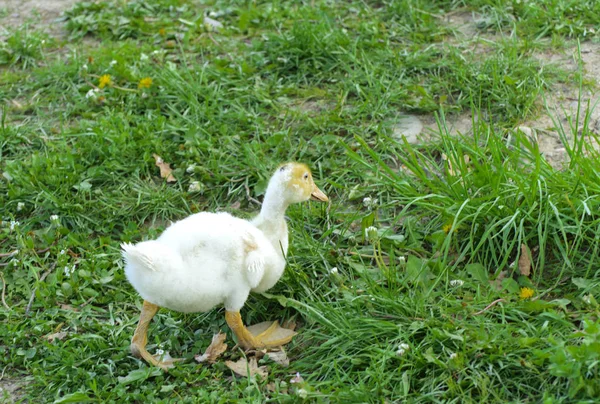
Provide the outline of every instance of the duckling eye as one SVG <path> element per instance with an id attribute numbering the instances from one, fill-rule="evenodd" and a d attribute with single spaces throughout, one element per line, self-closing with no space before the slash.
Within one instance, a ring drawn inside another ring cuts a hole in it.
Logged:
<path id="1" fill-rule="evenodd" d="M 304 180 L 308 180 L 309 176 L 308 173 L 305 173 L 303 177 Z"/>

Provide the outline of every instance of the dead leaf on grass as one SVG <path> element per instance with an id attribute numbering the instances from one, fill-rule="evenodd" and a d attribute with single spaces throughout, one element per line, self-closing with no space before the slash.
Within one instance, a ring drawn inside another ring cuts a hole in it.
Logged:
<path id="1" fill-rule="evenodd" d="M 518 263 L 519 272 L 524 276 L 529 276 L 531 272 L 531 254 L 529 249 L 526 244 L 521 244 L 521 253 L 519 258 Z"/>
<path id="2" fill-rule="evenodd" d="M 167 183 L 168 182 L 175 182 L 177 181 L 173 175 L 172 174 L 172 169 L 170 168 L 170 164 L 165 162 L 164 161 L 159 155 L 155 154 L 152 155 L 155 159 L 155 164 L 160 170 L 160 174 L 161 178 L 166 178 Z"/>
<path id="3" fill-rule="evenodd" d="M 67 336 L 67 332 L 57 332 L 49 334 L 48 334 L 42 337 L 44 338 L 48 340 L 48 341 L 52 343 L 55 340 L 62 340 Z"/>
<path id="4" fill-rule="evenodd" d="M 204 363 L 205 362 L 210 364 L 215 363 L 219 356 L 226 351 L 228 345 L 224 343 L 226 338 L 226 334 L 219 332 L 213 336 L 211 343 L 206 350 L 203 355 L 195 355 L 195 360 L 200 363 Z"/>
<path id="5" fill-rule="evenodd" d="M 291 320 L 287 320 L 283 323 L 282 324 L 282 328 L 284 328 L 288 329 L 292 331 L 295 331 L 297 324 L 295 321 L 290 319 Z"/>
<path id="6" fill-rule="evenodd" d="M 258 366 L 256 358 L 250 358 L 249 363 L 246 358 L 242 357 L 237 362 L 227 361 L 225 362 L 226 366 L 232 370 L 235 373 L 241 376 L 248 377 L 259 375 L 262 379 L 266 379 L 268 373 L 265 366 Z"/>
<path id="7" fill-rule="evenodd" d="M 505 279 L 508 274 L 508 271 L 501 271 L 496 278 L 497 279 L 491 280 L 489 281 L 491 286 L 498 290 L 502 290 L 502 283 L 503 279 Z"/>
<path id="8" fill-rule="evenodd" d="M 290 362 L 285 351 L 283 349 L 279 351 L 277 351 L 267 352 L 266 356 L 271 360 L 276 363 L 282 366 L 282 367 L 286 367 L 289 366 Z"/>
<path id="9" fill-rule="evenodd" d="M 267 391 L 271 392 L 275 392 L 278 391 L 283 394 L 288 394 L 288 387 L 286 382 L 282 381 L 277 381 L 279 382 L 273 382 L 269 383 L 265 386 Z"/>

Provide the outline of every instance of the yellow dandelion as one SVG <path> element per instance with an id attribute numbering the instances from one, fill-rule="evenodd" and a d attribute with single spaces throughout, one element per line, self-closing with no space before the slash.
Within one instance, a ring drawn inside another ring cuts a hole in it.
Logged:
<path id="1" fill-rule="evenodd" d="M 165 36 L 166 34 L 166 29 L 164 28 L 160 28 L 159 31 L 158 31 L 161 36 Z"/>
<path id="2" fill-rule="evenodd" d="M 146 88 L 150 88 L 152 84 L 152 78 L 148 77 L 144 77 L 146 78 L 143 78 L 139 81 L 138 86 L 139 89 Z"/>
<path id="3" fill-rule="evenodd" d="M 448 223 L 443 226 L 442 229 L 444 232 L 444 233 L 448 234 L 451 230 L 453 225 L 451 224 L 453 223 Z M 454 233 L 456 233 L 458 232 L 458 228 L 455 228 L 454 231 Z"/>
<path id="4" fill-rule="evenodd" d="M 111 76 L 108 74 L 104 74 L 106 75 L 102 75 L 99 79 L 99 83 L 98 87 L 102 89 L 103 88 L 106 86 L 110 86 L 112 82 L 111 81 Z"/>
<path id="5" fill-rule="evenodd" d="M 534 294 L 535 293 L 533 289 L 526 287 L 524 287 L 520 289 L 519 297 L 522 299 L 526 299 L 531 298 Z"/>

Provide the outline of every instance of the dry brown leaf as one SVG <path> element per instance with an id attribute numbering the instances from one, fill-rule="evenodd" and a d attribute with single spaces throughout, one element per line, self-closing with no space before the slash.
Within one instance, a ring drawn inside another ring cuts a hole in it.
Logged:
<path id="1" fill-rule="evenodd" d="M 62 340 L 67 336 L 67 332 L 57 332 L 49 334 L 48 334 L 42 337 L 44 338 L 48 340 L 48 341 L 52 343 L 55 340 Z"/>
<path id="2" fill-rule="evenodd" d="M 160 170 L 160 174 L 161 178 L 166 178 L 167 183 L 168 182 L 175 182 L 177 181 L 173 175 L 172 174 L 172 169 L 170 168 L 170 164 L 165 162 L 164 161 L 159 155 L 155 154 L 152 155 L 155 159 L 155 164 Z"/>
<path id="3" fill-rule="evenodd" d="M 227 361 L 225 363 L 227 367 L 237 374 L 241 376 L 248 377 L 259 375 L 262 379 L 266 379 L 268 373 L 265 366 L 257 366 L 257 358 L 250 358 L 249 363 L 246 358 L 242 357 L 237 362 Z"/>
<path id="4" fill-rule="evenodd" d="M 279 351 L 277 351 L 267 352 L 266 356 L 271 360 L 276 363 L 282 366 L 282 367 L 286 367 L 289 366 L 290 362 L 285 351 L 283 349 Z"/>
<path id="5" fill-rule="evenodd" d="M 288 387 L 286 382 L 284 381 L 276 381 L 278 382 L 273 382 L 269 383 L 265 386 L 267 391 L 271 392 L 275 392 L 278 391 L 283 394 L 288 394 Z"/>
<path id="6" fill-rule="evenodd" d="M 521 248 L 521 253 L 519 258 L 518 263 L 519 272 L 524 276 L 529 276 L 531 272 L 531 265 L 530 252 L 528 246 L 522 243 Z"/>
<path id="7" fill-rule="evenodd" d="M 503 279 L 505 279 L 508 274 L 508 271 L 501 271 L 496 278 L 497 279 L 491 280 L 489 281 L 491 286 L 498 290 L 502 290 L 502 283 Z"/>
<path id="8" fill-rule="evenodd" d="M 282 325 L 283 328 L 286 328 L 292 331 L 295 331 L 297 324 L 294 320 L 286 320 Z"/>
<path id="9" fill-rule="evenodd" d="M 222 353 L 226 351 L 228 345 L 224 343 L 226 338 L 226 334 L 219 332 L 213 336 L 211 343 L 206 350 L 203 355 L 195 355 L 195 360 L 200 363 L 205 363 L 203 362 L 211 363 L 215 363 L 218 358 Z"/>

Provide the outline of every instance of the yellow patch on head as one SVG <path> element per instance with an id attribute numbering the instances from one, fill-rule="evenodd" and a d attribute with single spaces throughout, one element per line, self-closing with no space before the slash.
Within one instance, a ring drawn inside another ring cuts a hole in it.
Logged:
<path id="1" fill-rule="evenodd" d="M 304 190 L 309 196 L 312 191 L 313 183 L 311 171 L 307 165 L 300 163 L 288 163 L 289 168 L 290 166 L 291 176 L 290 185 L 296 188 L 300 188 Z"/>

